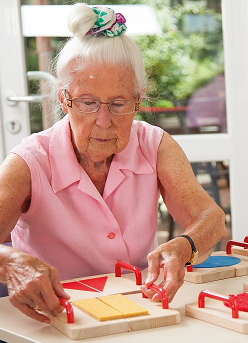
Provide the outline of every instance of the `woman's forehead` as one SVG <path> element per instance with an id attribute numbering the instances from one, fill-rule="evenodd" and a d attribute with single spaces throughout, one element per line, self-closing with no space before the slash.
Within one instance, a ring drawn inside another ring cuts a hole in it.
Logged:
<path id="1" fill-rule="evenodd" d="M 117 64 L 113 65 L 105 63 L 91 63 L 93 62 L 82 65 L 82 68 L 78 68 L 73 74 L 73 78 L 71 84 L 69 88 L 71 93 L 72 91 L 74 96 L 78 96 L 74 94 L 82 92 L 93 91 L 99 91 L 104 92 L 110 89 L 114 91 L 127 92 L 133 94 L 137 93 L 137 89 L 135 77 L 134 73 L 132 69 L 129 65 L 121 64 Z"/>
<path id="2" fill-rule="evenodd" d="M 105 63 L 90 62 L 79 65 L 74 74 L 75 79 L 76 78 L 80 77 L 78 78 L 84 77 L 92 79 L 95 78 L 122 79 L 125 75 L 134 77 L 134 73 L 132 67 L 129 65 L 123 63 L 115 64 Z"/>

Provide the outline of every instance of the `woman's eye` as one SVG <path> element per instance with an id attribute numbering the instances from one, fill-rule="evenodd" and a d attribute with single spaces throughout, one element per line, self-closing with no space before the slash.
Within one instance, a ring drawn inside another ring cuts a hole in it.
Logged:
<path id="1" fill-rule="evenodd" d="M 116 107 L 120 107 L 126 104 L 124 103 L 126 102 L 121 101 L 123 102 L 119 101 L 114 101 L 116 102 L 112 102 L 112 105 Z"/>
<path id="2" fill-rule="evenodd" d="M 83 104 L 89 106 L 97 104 L 95 103 L 97 102 L 92 99 L 80 99 L 80 100 Z"/>

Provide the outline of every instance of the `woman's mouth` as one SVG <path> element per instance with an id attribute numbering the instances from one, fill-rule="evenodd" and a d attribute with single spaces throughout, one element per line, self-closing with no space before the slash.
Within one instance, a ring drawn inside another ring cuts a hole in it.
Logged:
<path id="1" fill-rule="evenodd" d="M 107 143 L 113 140 L 111 139 L 105 139 L 99 138 L 95 138 L 93 139 L 100 143 Z"/>

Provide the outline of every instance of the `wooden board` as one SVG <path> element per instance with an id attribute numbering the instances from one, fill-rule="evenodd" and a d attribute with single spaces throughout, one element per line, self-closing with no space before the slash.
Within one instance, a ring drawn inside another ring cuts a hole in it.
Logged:
<path id="1" fill-rule="evenodd" d="M 244 292 L 248 292 L 248 283 L 244 283 L 243 286 L 243 290 Z"/>
<path id="2" fill-rule="evenodd" d="M 124 274 L 120 277 L 115 277 L 114 273 L 111 274 L 97 275 L 96 276 L 81 278 L 65 281 L 62 283 L 80 282 L 84 285 L 83 290 L 64 289 L 71 297 L 71 301 L 96 297 L 96 298 L 108 295 L 117 294 L 122 294 L 148 310 L 149 314 L 135 317 L 100 322 L 73 306 L 75 321 L 73 324 L 68 324 L 65 311 L 55 317 L 50 315 L 52 325 L 73 340 L 91 338 L 119 333 L 127 332 L 172 325 L 180 323 L 180 315 L 178 311 L 170 309 L 162 309 L 162 302 L 153 302 L 149 299 L 142 297 L 140 286 L 136 284 L 135 274 L 131 273 Z M 161 282 L 160 276 L 156 284 Z"/>
<path id="3" fill-rule="evenodd" d="M 248 275 L 248 257 L 242 255 L 238 255 L 234 254 L 226 255 L 225 251 L 213 252 L 212 256 L 229 256 L 241 258 L 241 262 L 235 265 L 227 267 L 207 268 L 193 268 L 193 272 L 189 272 L 185 271 L 185 281 L 196 283 L 206 283 L 219 280 L 235 277 Z"/>
<path id="4" fill-rule="evenodd" d="M 231 250 L 233 254 L 242 255 L 246 256 L 247 258 L 248 256 L 248 249 L 244 249 L 243 247 L 233 246 L 232 246 Z"/>
<path id="5" fill-rule="evenodd" d="M 245 334 L 248 334 L 248 313 L 246 312 L 239 311 L 239 318 L 232 318 L 231 309 L 227 308 L 222 302 L 211 299 L 206 299 L 205 308 L 198 308 L 198 303 L 193 303 L 185 305 L 185 314 L 188 316 L 219 326 L 235 331 Z"/>
<path id="6" fill-rule="evenodd" d="M 65 312 L 56 316 L 57 317 L 51 316 L 51 325 L 52 325 L 70 338 L 75 340 L 78 339 L 82 339 L 91 338 L 125 332 L 142 330 L 164 326 L 174 325 L 180 323 L 180 315 L 178 311 L 171 309 L 162 309 L 162 305 L 161 302 L 153 302 L 149 299 L 143 298 L 141 293 L 135 294 L 124 295 L 141 306 L 147 309 L 149 314 L 136 317 L 132 317 L 123 319 L 117 319 L 108 321 L 100 322 L 73 306 L 75 321 L 73 324 L 68 324 Z"/>
<path id="7" fill-rule="evenodd" d="M 238 258 L 242 261 L 241 262 L 232 266 L 233 269 L 234 267 L 235 273 L 235 277 L 244 276 L 248 275 L 248 256 L 240 255 L 234 253 L 227 255 L 225 251 L 218 251 L 220 252 L 215 252 L 211 255 L 218 256 L 230 256 Z"/>

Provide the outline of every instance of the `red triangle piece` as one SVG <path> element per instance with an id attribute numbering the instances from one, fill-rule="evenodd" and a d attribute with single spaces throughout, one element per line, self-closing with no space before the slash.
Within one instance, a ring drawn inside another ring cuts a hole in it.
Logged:
<path id="1" fill-rule="evenodd" d="M 103 292 L 101 291 L 103 291 L 108 277 L 106 276 L 104 277 L 95 278 L 83 280 L 79 280 L 80 283 L 86 285 L 90 287 L 92 287 L 92 292 L 94 288 L 97 291 Z"/>
<path id="2" fill-rule="evenodd" d="M 98 292 L 98 291 L 91 288 L 86 285 L 82 284 L 78 282 L 69 282 L 67 283 L 62 283 L 63 288 L 66 289 L 71 289 L 84 291 L 93 292 Z"/>

